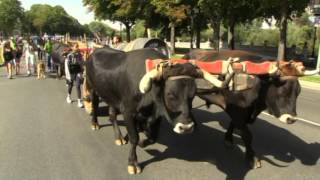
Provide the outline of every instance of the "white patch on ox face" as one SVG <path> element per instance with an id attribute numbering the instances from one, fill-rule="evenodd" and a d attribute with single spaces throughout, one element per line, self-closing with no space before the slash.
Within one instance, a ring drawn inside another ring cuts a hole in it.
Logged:
<path id="1" fill-rule="evenodd" d="M 280 121 L 287 124 L 289 124 L 291 123 L 287 120 L 292 119 L 293 119 L 293 116 L 289 114 L 282 114 L 279 118 Z"/>
<path id="2" fill-rule="evenodd" d="M 195 122 L 192 122 L 188 124 L 178 123 L 176 124 L 173 130 L 175 131 L 173 132 L 179 133 L 177 134 L 190 133 L 193 131 L 194 123 Z"/>

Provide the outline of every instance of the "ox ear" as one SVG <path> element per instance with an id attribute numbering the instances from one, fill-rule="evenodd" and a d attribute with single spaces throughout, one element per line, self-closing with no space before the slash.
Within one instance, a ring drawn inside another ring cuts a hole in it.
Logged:
<path id="1" fill-rule="evenodd" d="M 159 79 L 161 75 L 161 74 L 156 67 L 155 69 L 151 70 L 151 71 L 146 73 L 141 80 L 139 84 L 139 88 L 140 92 L 144 94 L 150 90 L 152 86 L 152 81 L 155 79 Z"/>

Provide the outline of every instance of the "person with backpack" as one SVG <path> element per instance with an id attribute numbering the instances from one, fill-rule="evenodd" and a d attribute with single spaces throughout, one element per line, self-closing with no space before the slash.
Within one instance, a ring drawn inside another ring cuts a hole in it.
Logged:
<path id="1" fill-rule="evenodd" d="M 12 72 L 14 61 L 14 50 L 12 49 L 10 41 L 6 41 L 8 42 L 5 42 L 3 49 L 3 57 L 5 62 L 6 68 L 7 66 L 8 79 L 12 79 Z"/>
<path id="2" fill-rule="evenodd" d="M 77 92 L 78 104 L 77 104 L 79 108 L 83 108 L 83 104 L 81 98 L 81 85 L 83 81 L 83 63 L 84 63 L 82 55 L 80 51 L 79 46 L 76 42 L 72 47 L 72 51 L 68 54 L 66 59 L 65 62 L 65 72 L 68 88 L 68 92 L 66 100 L 67 103 L 72 103 L 71 95 L 74 82 L 75 82 Z"/>

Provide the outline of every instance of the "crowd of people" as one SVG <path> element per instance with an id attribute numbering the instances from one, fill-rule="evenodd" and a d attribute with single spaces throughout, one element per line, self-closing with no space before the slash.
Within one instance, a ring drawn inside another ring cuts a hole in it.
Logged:
<path id="1" fill-rule="evenodd" d="M 51 72 L 54 70 L 53 68 L 51 55 L 53 44 L 50 38 L 46 39 L 42 38 L 38 39 L 34 39 L 30 38 L 29 39 L 25 39 L 21 37 L 13 38 L 15 37 L 11 37 L 7 40 L 0 39 L 0 65 L 6 66 L 8 79 L 13 79 L 13 71 L 15 68 L 15 75 L 21 75 L 21 61 L 24 60 L 25 64 L 26 73 L 29 77 L 34 73 L 36 73 L 36 63 L 40 61 L 45 61 L 47 66 L 48 71 Z"/>
<path id="2" fill-rule="evenodd" d="M 21 69 L 24 69 L 27 76 L 31 76 L 37 74 L 37 64 L 41 62 L 44 63 L 47 71 L 47 73 L 54 72 L 56 68 L 52 60 L 53 43 L 51 39 L 43 37 L 41 38 L 31 38 L 25 39 L 21 37 L 11 37 L 5 41 L 0 38 L 0 65 L 5 66 L 7 73 L 7 79 L 13 79 L 13 72 L 15 69 L 15 75 L 17 76 L 21 74 Z M 75 85 L 77 94 L 77 105 L 79 108 L 83 108 L 82 98 L 81 93 L 81 87 L 83 83 L 83 72 L 84 70 L 83 65 L 84 60 L 83 55 L 80 50 L 78 43 L 73 43 L 72 47 L 70 51 L 66 56 L 65 64 L 64 65 L 65 69 L 64 70 L 66 78 L 67 90 L 67 94 L 66 103 L 72 103 L 71 95 L 74 84 Z M 100 47 L 107 46 L 118 50 L 122 42 L 120 36 L 114 36 L 111 43 L 100 44 Z M 24 60 L 24 68 L 22 67 L 20 62 Z"/>

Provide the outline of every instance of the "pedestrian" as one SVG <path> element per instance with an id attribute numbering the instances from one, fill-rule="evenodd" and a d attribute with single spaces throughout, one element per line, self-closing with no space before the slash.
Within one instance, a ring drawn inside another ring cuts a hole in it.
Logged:
<path id="1" fill-rule="evenodd" d="M 51 56 L 53 45 L 51 39 L 52 38 L 48 38 L 48 39 L 44 46 L 44 50 L 46 51 L 47 57 L 47 67 L 50 73 L 51 72 L 53 71 L 52 56 Z"/>
<path id="2" fill-rule="evenodd" d="M 68 88 L 68 92 L 66 100 L 68 104 L 72 103 L 71 95 L 73 86 L 74 81 L 75 82 L 77 93 L 78 102 L 78 106 L 79 108 L 83 108 L 83 104 L 81 98 L 81 85 L 83 82 L 83 63 L 84 63 L 82 55 L 80 51 L 78 43 L 75 43 L 72 47 L 72 51 L 68 54 L 66 59 L 65 62 L 65 72 Z"/>
<path id="3" fill-rule="evenodd" d="M 3 64 L 4 65 L 3 51 L 3 44 L 4 46 L 3 42 L 4 43 L 2 38 L 0 38 L 0 68 Z"/>
<path id="4" fill-rule="evenodd" d="M 120 36 L 115 35 L 112 40 L 111 48 L 118 49 L 120 49 L 120 45 L 122 44 L 122 41 Z"/>
<path id="5" fill-rule="evenodd" d="M 43 39 L 42 39 L 40 36 L 39 41 L 37 45 L 38 59 L 39 60 L 45 60 L 44 56 L 45 57 L 44 43 L 45 44 Z"/>
<path id="6" fill-rule="evenodd" d="M 8 79 L 12 79 L 12 73 L 14 57 L 14 52 L 11 46 L 10 41 L 7 41 L 4 45 L 3 52 L 3 56 L 5 63 L 5 64 L 7 68 Z"/>
<path id="7" fill-rule="evenodd" d="M 24 51 L 26 64 L 25 63 L 27 70 L 27 74 L 29 77 L 32 73 L 31 72 L 32 68 L 35 73 L 36 71 L 35 65 L 36 57 L 36 52 L 35 54 L 36 49 L 35 48 L 32 40 L 30 38 L 29 42 L 26 43 L 24 47 Z"/>
<path id="8" fill-rule="evenodd" d="M 21 58 L 23 54 L 23 45 L 21 44 L 17 44 L 15 54 L 14 62 L 16 73 L 16 75 L 19 75 L 20 73 L 20 66 Z"/>

